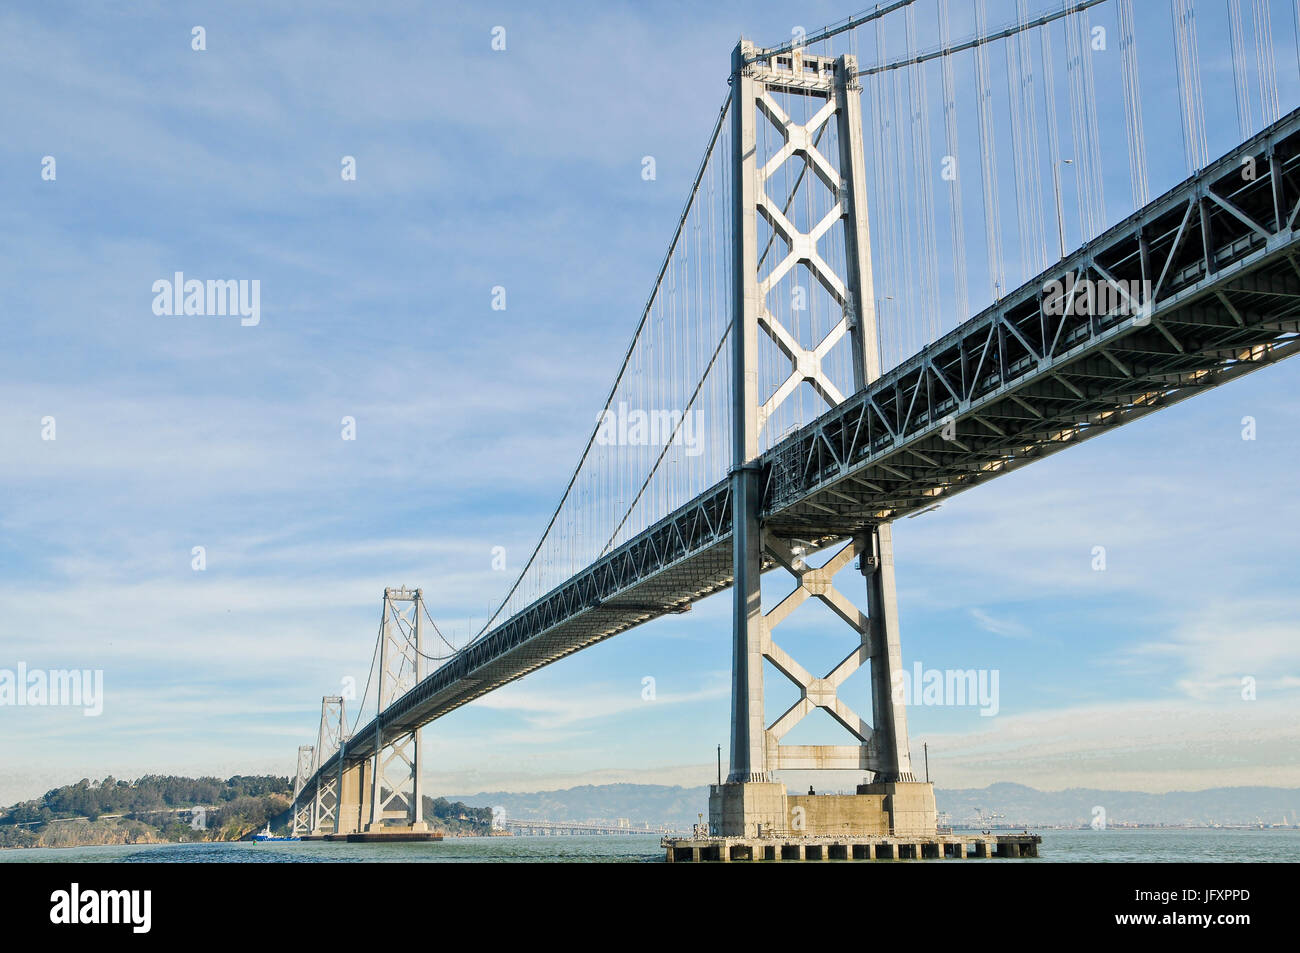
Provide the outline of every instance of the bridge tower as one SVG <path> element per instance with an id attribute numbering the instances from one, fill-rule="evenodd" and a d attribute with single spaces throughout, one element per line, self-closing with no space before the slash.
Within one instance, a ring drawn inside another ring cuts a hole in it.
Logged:
<path id="1" fill-rule="evenodd" d="M 420 777 L 421 729 L 383 723 L 383 712 L 394 702 L 417 684 L 425 675 L 422 620 L 425 613 L 422 589 L 385 588 L 379 656 L 375 753 L 372 759 L 368 792 L 371 798 L 368 831 L 383 831 L 386 820 L 402 820 L 411 831 L 428 831 L 422 815 L 422 789 Z"/>
<path id="2" fill-rule="evenodd" d="M 302 797 L 302 792 L 311 775 L 315 769 L 314 746 L 310 745 L 299 746 L 293 795 L 291 827 L 291 835 L 296 837 L 311 832 L 314 827 L 314 803 Z"/>
<path id="3" fill-rule="evenodd" d="M 901 664 L 890 524 L 867 524 L 819 569 L 807 565 L 808 542 L 786 537 L 760 522 L 763 486 L 759 460 L 763 428 L 774 411 L 806 382 L 831 407 L 845 399 L 823 370 L 822 360 L 845 336 L 852 351 L 853 387 L 859 390 L 881 374 L 873 288 L 857 62 L 854 56 L 824 57 L 797 48 L 759 50 L 743 39 L 733 53 L 731 103 L 733 214 L 732 380 L 733 666 L 730 773 L 725 784 L 714 786 L 709 802 L 712 832 L 728 836 L 754 836 L 759 830 L 816 830 L 791 820 L 795 798 L 773 779 L 773 771 L 851 769 L 873 774 L 844 809 L 854 812 L 851 824 L 867 830 L 883 822 L 893 832 L 935 830 L 933 788 L 916 782 L 911 771 L 904 704 L 890 689 Z M 850 653 L 824 677 L 815 677 L 773 640 L 773 629 L 812 597 L 823 602 L 854 634 Z M 838 306 L 842 318 L 819 343 L 807 349 L 768 304 L 781 278 L 801 266 Z M 833 197 L 830 212 L 803 232 L 766 186 L 786 162 L 800 161 Z M 816 708 L 822 708 L 852 736 L 854 743 L 842 745 L 783 745 L 780 738 Z M 764 660 L 798 685 L 800 699 L 769 726 L 764 711 Z M 764 401 L 759 396 L 759 333 L 768 336 L 790 362 L 790 376 Z M 870 726 L 838 696 L 838 687 L 865 662 L 870 666 L 872 705 Z M 763 612 L 760 578 L 764 566 L 783 566 L 795 579 L 795 589 L 773 609 Z M 831 578 L 856 558 L 866 581 L 866 614 L 834 587 Z M 785 246 L 785 257 L 761 272 L 758 226 L 760 216 Z M 784 143 L 760 165 L 758 123 L 772 124 Z M 812 118 L 801 124 L 786 105 L 810 97 Z M 838 154 L 818 151 L 824 128 L 833 123 Z M 840 242 L 843 255 L 822 255 L 826 237 Z M 800 819 L 822 816 L 812 805 L 801 805 Z M 838 272 L 826 259 L 843 261 Z"/>
<path id="4" fill-rule="evenodd" d="M 315 768 L 319 768 L 343 746 L 347 736 L 347 725 L 344 699 L 340 696 L 323 696 L 317 744 L 315 748 Z M 340 780 L 338 776 L 327 778 L 318 775 L 312 806 L 312 833 L 324 833 L 327 821 L 330 833 L 339 832 L 339 806 Z"/>

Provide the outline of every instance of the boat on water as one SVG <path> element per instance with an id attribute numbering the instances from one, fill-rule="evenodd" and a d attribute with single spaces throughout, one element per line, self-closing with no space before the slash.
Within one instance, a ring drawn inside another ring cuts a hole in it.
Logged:
<path id="1" fill-rule="evenodd" d="M 265 829 L 253 836 L 253 841 L 257 843 L 270 842 L 299 842 L 302 838 L 291 836 L 276 836 L 271 833 L 269 822 Z"/>

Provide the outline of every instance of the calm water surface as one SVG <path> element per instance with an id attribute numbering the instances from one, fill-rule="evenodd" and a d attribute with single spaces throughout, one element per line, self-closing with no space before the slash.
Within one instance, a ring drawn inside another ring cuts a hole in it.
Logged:
<path id="1" fill-rule="evenodd" d="M 378 845 L 313 842 L 258 844 L 248 842 L 163 845 L 123 845 L 77 848 L 0 850 L 0 862 L 175 862 L 179 863 L 344 862 L 547 862 L 570 863 L 595 862 L 664 862 L 658 835 L 609 836 L 450 838 L 441 842 Z M 1300 830 L 1111 830 L 1102 831 L 1082 830 L 1044 831 L 1040 859 L 1021 861 L 991 859 L 980 863 L 1138 862 L 1292 862 L 1300 860 Z"/>

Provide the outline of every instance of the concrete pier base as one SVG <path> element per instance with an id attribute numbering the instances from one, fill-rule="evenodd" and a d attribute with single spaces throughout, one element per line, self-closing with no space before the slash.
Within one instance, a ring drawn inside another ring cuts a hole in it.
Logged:
<path id="1" fill-rule="evenodd" d="M 933 838 L 937 831 L 937 816 L 933 786 L 926 782 L 876 782 L 860 785 L 854 795 L 788 794 L 784 784 L 773 782 L 732 782 L 710 786 L 708 833 L 713 837 L 752 838 L 783 834 L 793 836 L 884 835 Z"/>
<path id="2" fill-rule="evenodd" d="M 364 830 L 369 823 L 369 809 L 371 801 L 371 780 L 367 762 L 363 761 L 346 767 L 340 777 L 340 793 L 336 834 L 356 833 Z"/>
<path id="3" fill-rule="evenodd" d="M 729 783 L 710 786 L 709 809 L 709 830 L 711 834 L 729 837 L 757 837 L 763 834 L 788 829 L 788 808 L 785 784 L 764 782 Z"/>
<path id="4" fill-rule="evenodd" d="M 436 831 L 422 830 L 413 830 L 409 828 L 387 828 L 383 831 L 352 832 L 335 834 L 315 834 L 302 836 L 301 840 L 321 840 L 333 842 L 360 843 L 436 842 L 444 839 L 444 834 Z"/>
<path id="5" fill-rule="evenodd" d="M 881 798 L 883 805 L 882 809 L 889 819 L 891 833 L 924 836 L 935 835 L 937 828 L 937 812 L 933 784 L 926 782 L 874 782 L 857 786 L 857 795 L 864 797 Z"/>
<path id="6" fill-rule="evenodd" d="M 1036 858 L 1043 837 L 1034 833 L 958 835 L 946 834 L 929 836 L 856 835 L 840 836 L 690 837 L 661 839 L 668 863 L 900 860 L 991 858 Z"/>

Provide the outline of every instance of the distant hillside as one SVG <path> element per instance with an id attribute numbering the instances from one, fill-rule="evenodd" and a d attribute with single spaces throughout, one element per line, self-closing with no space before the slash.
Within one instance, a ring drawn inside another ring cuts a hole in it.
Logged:
<path id="1" fill-rule="evenodd" d="M 269 825 L 282 834 L 290 821 L 291 782 L 287 777 L 192 778 L 172 776 L 147 776 L 130 782 L 109 777 L 96 782 L 88 779 L 51 790 L 41 797 L 0 809 L 0 847 L 60 847 L 120 844 L 240 840 Z M 491 825 L 491 809 L 425 796 L 423 815 L 432 828 L 451 834 L 487 834 Z M 202 807 L 201 819 L 197 820 L 195 809 Z"/>
<path id="2" fill-rule="evenodd" d="M 1103 806 L 1109 824 L 1225 825 L 1297 823 L 1300 819 L 1300 789 L 1264 787 L 1239 787 L 1159 794 L 1081 788 L 1047 793 L 1014 783 L 998 783 L 982 789 L 936 789 L 938 809 L 949 814 L 954 824 L 975 825 L 995 812 L 1003 818 L 998 822 L 1010 825 L 1081 825 L 1092 821 L 1094 807 Z M 708 786 L 692 787 L 627 784 L 610 784 L 530 793 L 484 792 L 452 798 L 473 805 L 504 808 L 508 816 L 524 819 L 612 822 L 618 818 L 628 818 L 633 824 L 668 825 L 688 830 L 700 813 L 707 813 Z"/>
<path id="3" fill-rule="evenodd" d="M 147 776 L 133 781 L 119 780 L 110 776 L 99 781 L 85 780 L 48 791 L 43 797 L 16 804 L 0 812 L 0 847 L 53 847 L 186 841 L 228 841 L 244 838 L 287 810 L 291 791 L 289 778 L 270 776 L 218 778 L 192 778 L 172 776 Z"/>
<path id="4" fill-rule="evenodd" d="M 423 799 L 423 819 L 434 829 L 441 830 L 448 834 L 481 835 L 487 834 L 491 830 L 492 812 L 490 807 L 473 807 L 459 801 L 452 801 L 445 798 L 433 798 L 426 795 Z"/>

